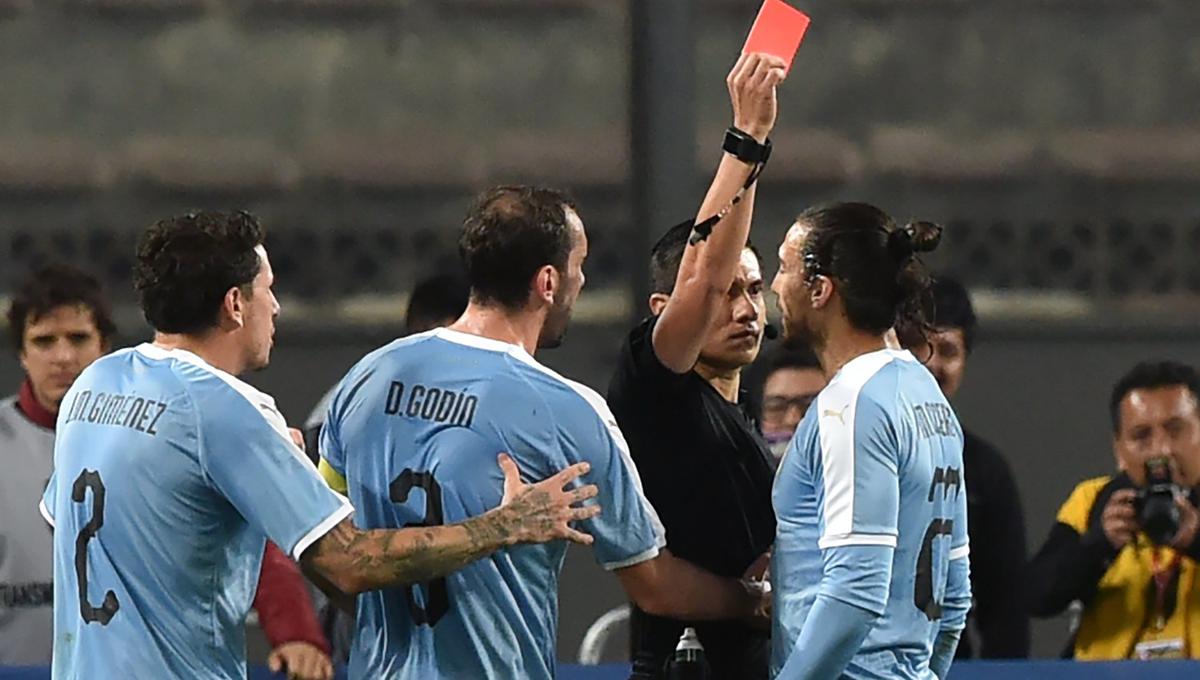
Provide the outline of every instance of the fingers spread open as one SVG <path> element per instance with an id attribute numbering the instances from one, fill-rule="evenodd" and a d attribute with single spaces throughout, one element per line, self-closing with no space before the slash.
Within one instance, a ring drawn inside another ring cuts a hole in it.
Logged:
<path id="1" fill-rule="evenodd" d="M 521 483 L 519 470 L 514 460 L 507 453 L 500 453 L 497 457 L 497 461 L 501 469 L 504 476 L 504 495 L 508 496 L 520 487 Z"/>
<path id="2" fill-rule="evenodd" d="M 568 503 L 573 504 L 593 498 L 598 495 L 598 487 L 595 485 L 587 485 L 573 490 L 568 493 Z"/>
<path id="3" fill-rule="evenodd" d="M 597 505 L 591 505 L 589 506 L 579 507 L 570 509 L 568 517 L 570 521 L 579 521 L 589 519 L 600 514 L 601 510 L 601 506 Z"/>
<path id="4" fill-rule="evenodd" d="M 586 462 L 582 462 L 573 465 L 561 471 L 552 477 L 553 482 L 558 488 L 562 488 L 571 482 L 590 471 L 590 464 Z"/>
<path id="5" fill-rule="evenodd" d="M 578 544 L 585 545 L 592 545 L 594 538 L 590 535 L 568 527 L 565 531 L 564 538 Z"/>

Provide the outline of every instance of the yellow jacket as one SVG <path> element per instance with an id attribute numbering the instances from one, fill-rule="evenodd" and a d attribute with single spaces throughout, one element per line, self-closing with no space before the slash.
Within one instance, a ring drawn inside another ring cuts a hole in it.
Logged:
<path id="1" fill-rule="evenodd" d="M 1100 580 L 1095 595 L 1085 604 L 1075 642 L 1075 658 L 1082 660 L 1110 660 L 1132 658 L 1137 643 L 1151 640 L 1183 640 L 1183 654 L 1190 658 L 1200 658 L 1200 588 L 1197 582 L 1197 564 L 1192 558 L 1171 549 L 1155 547 L 1144 534 L 1139 533 L 1136 539 L 1117 553 Z M 1080 483 L 1060 509 L 1057 519 L 1083 536 L 1088 533 L 1094 507 L 1102 490 L 1112 481 L 1113 477 L 1100 477 Z M 1174 609 L 1162 629 L 1156 631 L 1151 625 L 1151 599 L 1155 592 L 1152 575 L 1155 550 L 1160 567 L 1179 557 L 1179 576 Z"/>

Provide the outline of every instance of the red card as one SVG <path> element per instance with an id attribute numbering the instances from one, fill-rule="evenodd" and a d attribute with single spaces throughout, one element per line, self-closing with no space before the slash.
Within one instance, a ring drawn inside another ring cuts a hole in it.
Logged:
<path id="1" fill-rule="evenodd" d="M 743 53 L 757 52 L 770 54 L 784 59 L 786 64 L 785 68 L 789 70 L 810 22 L 809 17 L 781 0 L 765 0 L 757 16 L 743 49 Z"/>

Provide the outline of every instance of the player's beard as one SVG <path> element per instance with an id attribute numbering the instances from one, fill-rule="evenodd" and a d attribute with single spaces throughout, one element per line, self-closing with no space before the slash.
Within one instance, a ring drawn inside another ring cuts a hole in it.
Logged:
<path id="1" fill-rule="evenodd" d="M 792 318 L 786 315 L 781 319 L 783 330 L 783 344 L 789 348 L 800 348 L 804 347 L 815 348 L 822 343 L 823 336 L 820 332 L 806 315 L 798 315 Z"/>

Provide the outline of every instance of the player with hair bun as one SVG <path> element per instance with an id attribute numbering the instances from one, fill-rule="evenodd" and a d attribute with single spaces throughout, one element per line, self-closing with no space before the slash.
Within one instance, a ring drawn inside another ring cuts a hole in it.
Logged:
<path id="1" fill-rule="evenodd" d="M 920 334 L 926 330 L 930 279 L 917 254 L 935 249 L 942 228 L 923 221 L 900 227 L 882 210 L 862 203 L 845 203 L 809 209 L 798 217 L 779 250 L 781 266 L 772 288 L 778 294 L 785 335 L 807 342 L 814 348 L 829 382 L 803 420 L 781 462 L 773 493 L 778 528 L 770 575 L 775 589 L 772 668 L 778 678 L 945 678 L 971 602 L 961 427 L 933 377 L 908 351 L 891 348 L 885 338 L 893 327 Z"/>

